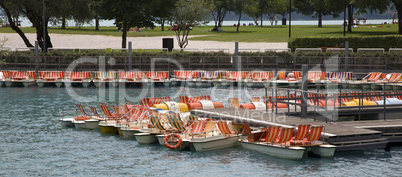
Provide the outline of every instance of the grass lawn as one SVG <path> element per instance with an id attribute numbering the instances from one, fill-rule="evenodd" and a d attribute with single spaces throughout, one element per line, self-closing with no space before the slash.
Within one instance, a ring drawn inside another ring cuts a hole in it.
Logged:
<path id="1" fill-rule="evenodd" d="M 191 38 L 191 40 L 202 40 L 232 42 L 236 41 L 241 42 L 288 42 L 289 29 L 288 26 L 265 26 L 261 27 L 257 26 L 241 26 L 238 33 L 235 27 L 226 26 L 222 27 L 223 32 L 211 32 L 212 26 L 201 26 L 199 27 L 195 27 L 190 33 L 190 35 L 201 35 L 203 36 Z M 307 37 L 311 36 L 332 37 L 343 37 L 343 28 L 339 25 L 326 25 L 320 29 L 316 25 L 296 25 L 292 27 L 292 37 Z M 118 31 L 116 27 L 101 27 L 99 31 L 95 31 L 94 27 L 83 27 L 79 28 L 75 27 L 68 27 L 67 29 L 53 28 L 49 28 L 49 33 L 68 34 L 95 35 L 101 35 L 116 36 L 120 37 L 122 33 Z M 365 36 L 388 35 L 397 35 L 398 27 L 396 23 L 392 25 L 383 25 L 383 28 L 378 25 L 370 25 L 360 26 L 357 28 L 353 28 L 353 33 L 346 33 L 347 36 Z M 143 32 L 128 32 L 128 37 L 142 37 L 165 36 L 175 36 L 175 32 L 167 30 L 170 26 L 166 26 L 165 31 L 161 31 L 161 27 L 157 27 L 153 30 L 149 29 L 143 30 Z M 0 28 L 0 33 L 16 33 L 10 28 Z M 27 27 L 21 29 L 25 33 L 36 33 L 35 29 Z"/>

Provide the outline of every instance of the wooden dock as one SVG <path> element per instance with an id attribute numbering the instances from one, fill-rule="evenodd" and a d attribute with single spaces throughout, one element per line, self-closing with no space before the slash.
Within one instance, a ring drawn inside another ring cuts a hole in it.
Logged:
<path id="1" fill-rule="evenodd" d="M 219 108 L 221 109 L 197 110 L 191 110 L 192 114 L 204 117 L 219 119 L 229 120 L 240 123 L 246 123 L 253 127 L 266 127 L 270 125 L 293 126 L 300 124 L 325 125 L 325 132 L 320 139 L 337 146 L 336 151 L 366 150 L 371 149 L 384 149 L 388 147 L 389 143 L 402 143 L 402 119 L 379 120 L 357 121 L 335 122 L 327 122 L 318 120 L 314 121 L 311 117 L 304 119 L 296 116 L 292 116 L 281 113 L 277 114 L 271 113 L 266 113 L 265 111 L 257 110 L 251 110 L 235 108 Z"/>

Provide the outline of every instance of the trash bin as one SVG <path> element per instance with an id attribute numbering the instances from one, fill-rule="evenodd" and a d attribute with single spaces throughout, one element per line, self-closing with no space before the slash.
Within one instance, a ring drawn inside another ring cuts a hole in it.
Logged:
<path id="1" fill-rule="evenodd" d="M 282 25 L 286 25 L 286 18 L 282 18 Z"/>
<path id="2" fill-rule="evenodd" d="M 163 38 L 163 44 L 162 48 L 166 48 L 169 50 L 167 51 L 172 51 L 173 47 L 174 49 L 173 45 L 174 43 L 173 42 L 173 38 Z"/>

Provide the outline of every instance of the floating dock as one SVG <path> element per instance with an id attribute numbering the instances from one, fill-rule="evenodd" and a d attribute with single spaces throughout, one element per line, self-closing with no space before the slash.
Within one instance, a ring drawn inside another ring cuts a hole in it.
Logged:
<path id="1" fill-rule="evenodd" d="M 191 110 L 192 114 L 199 116 L 217 119 L 223 119 L 243 123 L 247 123 L 251 126 L 256 127 L 266 127 L 270 125 L 293 126 L 300 124 L 325 125 L 325 133 L 321 136 L 324 141 L 337 146 L 336 151 L 366 150 L 373 149 L 388 149 L 390 143 L 402 143 L 402 120 L 398 119 L 386 120 L 352 121 L 342 122 L 332 122 L 328 123 L 310 118 L 303 119 L 299 117 L 282 114 L 275 114 L 275 113 L 258 110 L 251 110 L 236 108 L 222 108 L 220 109 L 198 110 Z"/>

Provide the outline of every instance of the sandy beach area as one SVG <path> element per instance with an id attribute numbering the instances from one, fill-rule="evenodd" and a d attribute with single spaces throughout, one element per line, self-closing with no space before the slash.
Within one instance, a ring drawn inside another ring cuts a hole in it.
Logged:
<path id="1" fill-rule="evenodd" d="M 51 40 L 54 48 L 70 48 L 93 49 L 100 49 L 111 48 L 116 49 L 121 48 L 121 44 L 122 40 L 121 37 L 108 36 L 96 35 L 79 35 L 57 34 L 50 34 Z M 174 48 L 179 49 L 175 36 L 165 36 L 163 37 L 128 37 L 127 40 L 129 43 L 131 40 L 133 49 L 145 49 L 162 48 L 162 38 L 174 38 Z M 228 42 L 206 41 L 191 41 L 190 39 L 187 49 L 197 49 L 202 52 L 205 49 L 217 48 L 222 49 L 229 49 L 230 53 L 234 53 L 235 42 Z M 263 52 L 266 49 L 280 49 L 287 48 L 287 43 L 263 43 L 260 42 L 256 43 L 239 43 L 239 49 L 258 49 Z M 10 47 L 12 51 L 17 49 L 15 48 L 26 48 L 26 47 L 21 38 L 17 33 L 0 33 L 0 39 L 8 38 L 7 42 L 5 43 L 3 47 Z M 37 34 L 29 33 L 26 35 L 32 44 L 34 45 Z"/>

